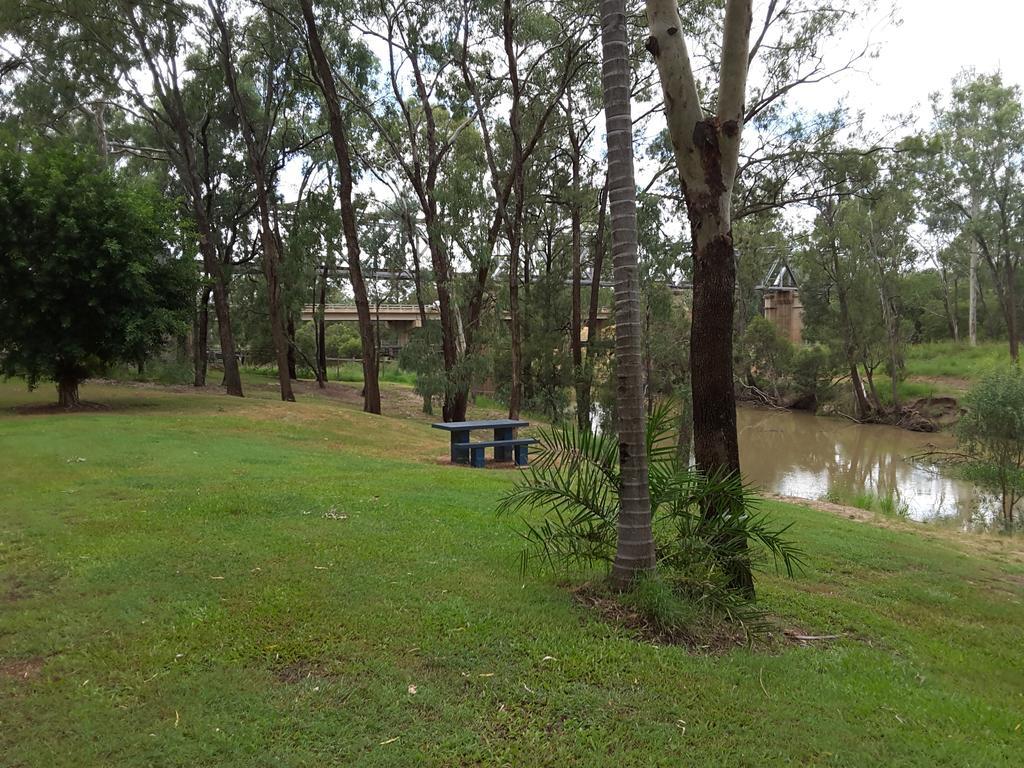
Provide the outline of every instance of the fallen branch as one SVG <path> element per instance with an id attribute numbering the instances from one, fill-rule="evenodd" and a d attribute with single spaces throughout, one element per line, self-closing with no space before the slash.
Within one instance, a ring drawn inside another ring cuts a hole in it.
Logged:
<path id="1" fill-rule="evenodd" d="M 855 418 L 839 410 L 834 411 L 840 416 L 847 419 L 852 422 L 859 425 L 864 425 L 866 422 L 860 419 Z"/>
<path id="2" fill-rule="evenodd" d="M 798 634 L 790 630 L 785 630 L 784 633 L 787 637 L 803 642 L 840 639 L 845 635 L 840 634 L 822 635 L 806 635 Z"/>

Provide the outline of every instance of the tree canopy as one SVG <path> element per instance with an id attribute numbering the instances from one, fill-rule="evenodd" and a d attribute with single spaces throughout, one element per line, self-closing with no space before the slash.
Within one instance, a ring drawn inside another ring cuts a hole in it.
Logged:
<path id="1" fill-rule="evenodd" d="M 170 335 L 186 332 L 194 280 L 192 262 L 177 257 L 172 248 L 177 239 L 172 208 L 153 187 L 108 170 L 96 153 L 62 142 L 40 142 L 27 148 L 6 140 L 0 148 L 0 282 L 4 287 L 0 302 L 0 363 L 5 376 L 23 375 L 31 388 L 44 378 L 57 382 L 60 404 L 69 408 L 78 404 L 78 384 L 113 363 L 142 361 Z"/>

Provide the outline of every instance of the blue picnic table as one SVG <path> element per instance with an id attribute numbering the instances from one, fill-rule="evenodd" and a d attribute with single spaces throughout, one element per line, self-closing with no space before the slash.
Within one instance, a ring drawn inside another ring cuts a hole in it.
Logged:
<path id="1" fill-rule="evenodd" d="M 527 421 L 507 419 L 485 420 L 433 423 L 433 428 L 450 432 L 450 457 L 452 463 L 468 463 L 474 467 L 480 468 L 485 466 L 484 450 L 491 447 L 494 451 L 494 461 L 509 461 L 514 459 L 516 466 L 528 466 L 528 446 L 537 442 L 534 438 L 516 438 L 515 431 L 519 428 L 529 426 Z M 471 434 L 475 431 L 491 431 L 494 439 L 475 442 L 471 442 Z"/>

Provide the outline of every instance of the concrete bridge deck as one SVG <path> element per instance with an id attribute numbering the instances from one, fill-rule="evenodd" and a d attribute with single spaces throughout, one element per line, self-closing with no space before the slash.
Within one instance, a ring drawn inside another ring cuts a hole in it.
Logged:
<path id="1" fill-rule="evenodd" d="M 398 323 L 413 323 L 413 327 L 420 327 L 421 321 L 418 305 L 394 304 L 371 305 L 371 316 L 376 320 Z M 358 318 L 356 304 L 326 304 L 324 308 L 324 322 L 357 322 Z M 302 308 L 301 317 L 303 321 L 315 320 L 316 305 L 307 305 Z M 427 319 L 434 320 L 440 319 L 439 308 L 432 306 L 427 306 L 424 313 Z M 603 323 L 611 318 L 611 310 L 601 308 L 598 313 L 598 320 Z M 509 319 L 509 315 L 506 311 L 505 320 Z M 584 312 L 584 325 L 587 320 Z"/>
<path id="2" fill-rule="evenodd" d="M 384 322 L 398 333 L 400 347 L 408 343 L 410 331 L 423 325 L 418 305 L 396 304 L 371 305 L 371 317 L 376 321 Z M 351 322 L 358 322 L 357 306 L 353 304 L 326 304 L 324 308 L 324 323 Z M 307 305 L 302 308 L 301 317 L 303 321 L 315 320 L 317 307 L 313 305 Z M 428 320 L 440 320 L 440 312 L 437 307 L 427 306 L 424 314 Z M 598 326 L 603 326 L 613 315 L 609 309 L 601 309 L 598 313 Z M 585 341 L 587 337 L 586 319 L 584 315 L 584 326 L 580 337 Z M 510 315 L 506 311 L 504 319 L 509 320 Z"/>

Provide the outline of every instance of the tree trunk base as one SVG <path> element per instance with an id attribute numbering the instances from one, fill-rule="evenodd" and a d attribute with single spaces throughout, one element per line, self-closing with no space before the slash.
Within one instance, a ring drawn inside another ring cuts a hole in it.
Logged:
<path id="1" fill-rule="evenodd" d="M 79 395 L 79 380 L 64 380 L 57 382 L 58 402 L 59 406 L 70 410 L 80 407 L 81 403 Z"/>

